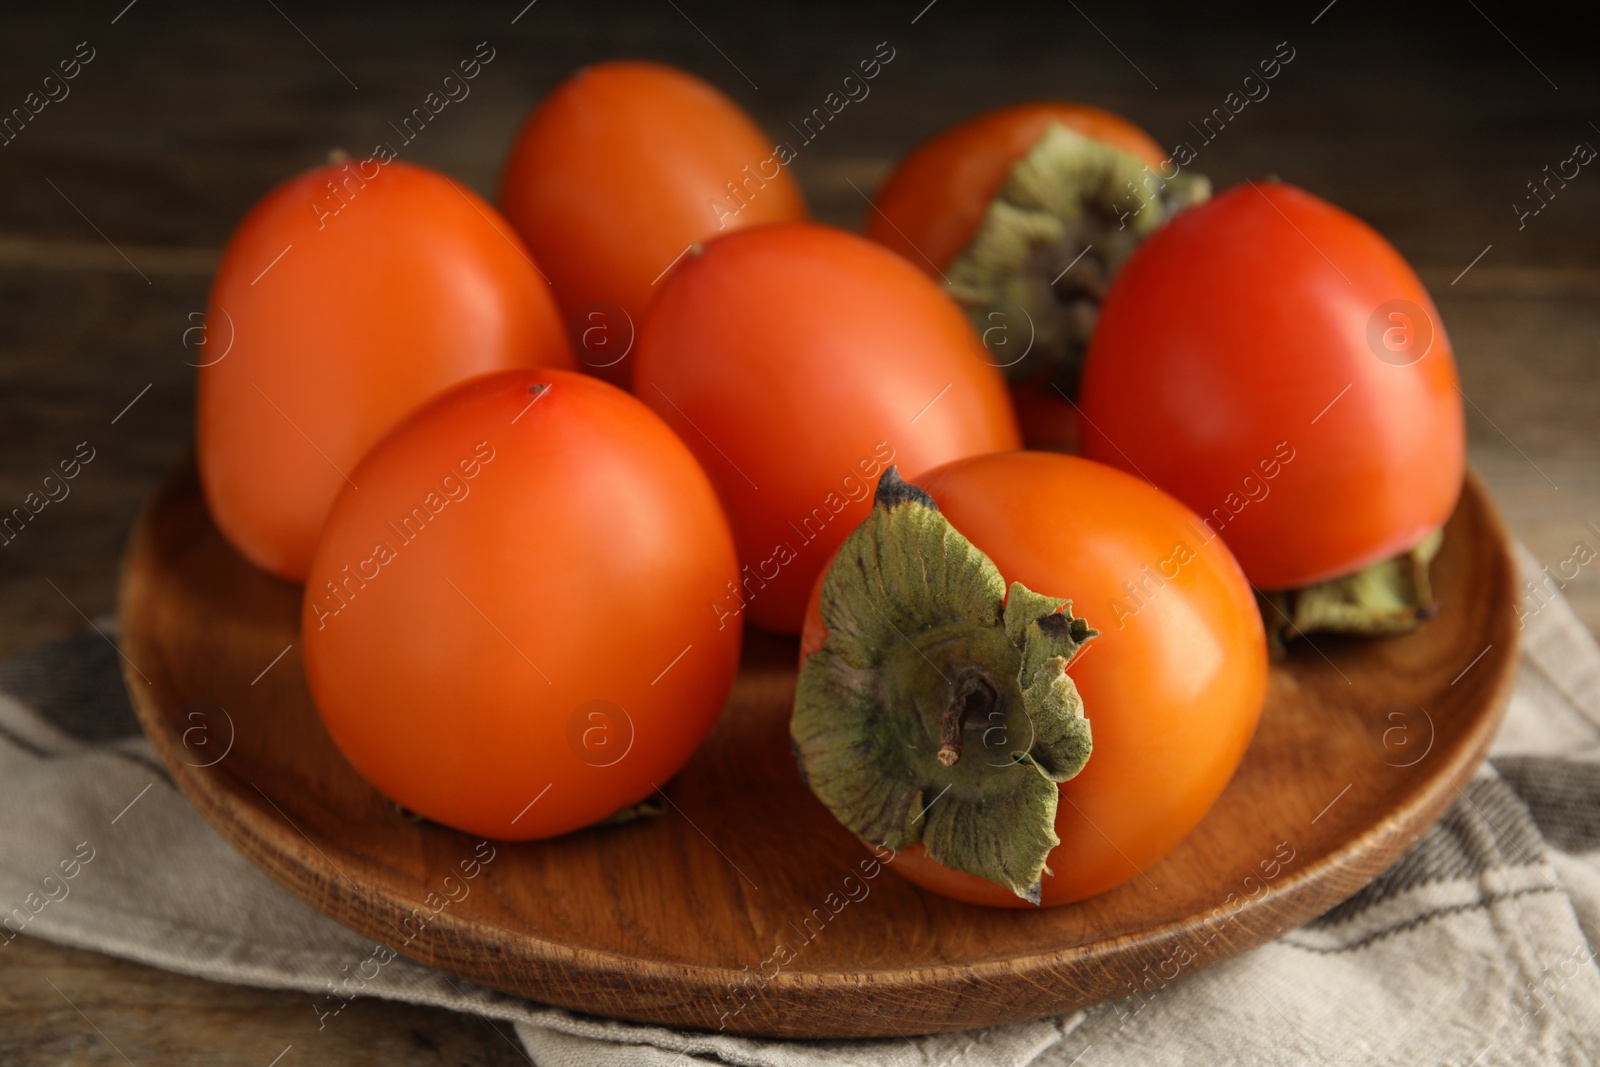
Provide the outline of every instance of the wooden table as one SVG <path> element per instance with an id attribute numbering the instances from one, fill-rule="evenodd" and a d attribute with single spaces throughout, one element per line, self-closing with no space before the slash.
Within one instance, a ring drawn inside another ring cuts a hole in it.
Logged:
<path id="1" fill-rule="evenodd" d="M 865 99 L 844 109 L 793 165 L 819 220 L 855 227 L 894 157 L 950 121 L 1008 101 L 1049 97 L 1086 100 L 1129 115 L 1166 143 L 1201 141 L 1194 128 L 1284 41 L 1294 52 L 1265 97 L 1231 117 L 1194 164 L 1222 187 L 1271 172 L 1340 203 L 1380 228 L 1418 267 L 1440 306 L 1461 367 L 1472 453 L 1515 530 L 1542 565 L 1571 574 L 1575 547 L 1600 548 L 1600 176 L 1584 169 L 1520 227 L 1514 205 L 1582 140 L 1600 146 L 1592 117 L 1600 73 L 1559 19 L 1515 20 L 1504 3 L 1374 24 L 1357 4 L 1314 0 L 1297 13 L 1215 15 L 1192 5 L 1151 22 L 1143 10 L 1099 3 L 999 14 L 951 0 L 867 10 L 811 4 L 773 11 L 755 5 L 510 3 L 437 12 L 420 5 L 325 13 L 302 1 L 218 11 L 206 5 L 116 1 L 94 12 L 40 6 L 2 16 L 0 110 L 20 105 L 59 61 L 90 54 L 63 98 L 5 134 L 0 152 L 0 509 L 10 510 L 84 440 L 96 451 L 68 498 L 45 509 L 0 555 L 0 656 L 78 629 L 111 610 L 119 549 L 140 503 L 192 440 L 193 382 L 185 340 L 230 227 L 268 187 L 341 145 L 359 153 L 378 140 L 482 40 L 497 50 L 491 67 L 407 149 L 407 159 L 442 169 L 492 197 L 507 143 L 531 102 L 577 63 L 614 56 L 658 57 L 698 72 L 744 103 L 774 135 L 821 103 L 856 62 L 887 40 L 896 53 Z M 271 1063 L 311 1018 L 304 996 L 216 985 L 22 938 L 0 953 L 0 1063 Z M 278 1062 L 516 1063 L 524 1058 L 507 1027 L 421 1008 L 360 1001 L 312 1045 L 301 1042 Z M 1600 630 L 1600 565 L 1581 566 L 1564 591 L 1591 630 Z"/>

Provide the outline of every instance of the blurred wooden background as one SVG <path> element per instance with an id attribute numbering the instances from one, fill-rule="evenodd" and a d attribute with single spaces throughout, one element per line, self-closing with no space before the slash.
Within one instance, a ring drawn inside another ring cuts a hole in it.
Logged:
<path id="1" fill-rule="evenodd" d="M 183 344 L 231 226 L 265 190 L 339 146 L 363 154 L 483 40 L 497 50 L 493 63 L 401 155 L 449 173 L 492 198 L 508 142 L 531 103 L 577 64 L 610 57 L 651 57 L 679 64 L 719 85 L 780 137 L 883 40 L 896 51 L 866 99 L 846 107 L 793 165 L 819 220 L 854 228 L 894 158 L 944 125 L 995 105 L 1033 98 L 1077 99 L 1120 111 L 1168 144 L 1201 141 L 1193 128 L 1284 41 L 1295 53 L 1264 99 L 1246 106 L 1201 152 L 1194 166 L 1221 187 L 1272 173 L 1337 202 L 1377 226 L 1418 268 L 1438 303 L 1461 367 L 1473 461 L 1486 476 L 1513 528 L 1542 564 L 1571 575 L 1577 546 L 1600 549 L 1600 171 L 1587 165 L 1520 227 L 1515 206 L 1582 141 L 1600 148 L 1600 69 L 1564 11 L 1480 0 L 1403 14 L 1360 0 L 1171 9 L 1087 2 L 1021 8 L 947 0 L 872 5 L 733 5 L 694 0 L 582 5 L 566 0 L 326 8 L 296 0 L 231 6 L 116 0 L 103 4 L 41 5 L 0 15 L 0 116 L 11 114 L 62 60 L 93 53 L 61 98 L 0 137 L 0 511 L 9 511 L 84 440 L 97 451 L 65 500 L 50 505 L 0 553 L 0 657 L 111 611 L 120 546 L 143 499 L 192 440 L 193 352 Z M 292 1042 L 282 1062 L 517 1063 L 524 1057 L 506 1028 L 421 1009 L 361 1001 L 322 1035 L 303 996 L 222 987 L 20 938 L 0 954 L 0 1063 L 268 1063 Z M 1564 590 L 1591 629 L 1600 631 L 1600 563 L 1586 565 Z"/>

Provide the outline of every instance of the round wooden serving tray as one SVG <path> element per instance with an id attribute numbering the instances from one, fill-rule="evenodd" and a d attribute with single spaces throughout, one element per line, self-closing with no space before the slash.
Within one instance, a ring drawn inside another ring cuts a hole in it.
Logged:
<path id="1" fill-rule="evenodd" d="M 340 922 L 401 953 L 488 986 L 585 1013 L 742 1034 L 808 1037 L 904 1036 L 1035 1018 L 1153 989 L 1249 949 L 1345 900 L 1384 868 L 1442 813 L 1485 753 L 1503 712 L 1517 658 L 1514 575 L 1504 530 L 1480 482 L 1470 476 L 1433 570 L 1441 614 L 1414 634 L 1387 640 L 1302 641 L 1273 673 L 1261 726 L 1233 782 L 1199 827 L 1165 859 L 1113 891 L 1076 905 L 1040 910 L 988 910 L 929 895 L 879 868 L 808 792 L 797 775 L 786 734 L 797 659 L 794 642 L 750 633 L 736 689 L 708 741 L 665 791 L 665 815 L 535 843 L 490 843 L 404 815 L 355 773 L 320 724 L 304 681 L 298 639 L 300 589 L 251 567 L 226 544 L 208 518 L 192 467 L 184 467 L 157 493 L 130 540 L 121 583 L 120 639 L 149 682 L 129 672 L 129 689 L 145 730 L 179 785 L 222 834 L 287 887 Z"/>

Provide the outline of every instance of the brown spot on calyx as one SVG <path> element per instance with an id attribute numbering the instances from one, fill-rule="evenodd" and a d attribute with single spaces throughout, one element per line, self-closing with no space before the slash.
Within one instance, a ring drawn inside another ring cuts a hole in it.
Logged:
<path id="1" fill-rule="evenodd" d="M 939 508 L 930 495 L 920 488 L 912 485 L 903 480 L 898 472 L 897 466 L 891 465 L 883 472 L 877 487 L 874 500 L 875 506 L 880 506 L 888 510 L 906 504 L 917 504 L 937 512 Z"/>
<path id="2" fill-rule="evenodd" d="M 1084 618 L 1071 616 L 1069 612 L 1058 612 L 1041 617 L 1037 621 L 1040 631 L 1049 637 L 1056 639 L 1068 639 L 1080 645 L 1098 634 Z"/>

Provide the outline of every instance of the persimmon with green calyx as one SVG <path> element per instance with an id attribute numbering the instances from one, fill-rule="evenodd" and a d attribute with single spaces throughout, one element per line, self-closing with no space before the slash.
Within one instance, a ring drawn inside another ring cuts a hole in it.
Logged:
<path id="1" fill-rule="evenodd" d="M 1165 855 L 1199 822 L 1230 780 L 1255 730 L 1266 690 L 1265 638 L 1249 586 L 1227 548 L 1178 502 L 1133 476 L 1071 456 L 1024 452 L 971 457 L 931 470 L 909 487 L 893 472 L 883 475 L 871 515 L 847 538 L 815 590 L 801 641 L 802 666 L 790 730 L 801 772 L 818 798 L 857 838 L 898 850 L 893 869 L 920 886 L 964 901 L 995 906 L 1056 905 L 1092 896 L 1135 876 Z"/>
<path id="2" fill-rule="evenodd" d="M 1426 289 L 1402 256 L 1370 226 L 1334 205 L 1287 184 L 1265 181 L 1240 185 L 1176 218 L 1141 246 L 1114 282 L 1103 307 L 1082 380 L 1085 455 L 1146 477 L 1197 511 L 1228 544 L 1263 597 L 1268 625 L 1283 637 L 1320 630 L 1378 635 L 1411 630 L 1434 609 L 1425 569 L 1461 490 L 1465 464 L 1464 410 L 1450 342 Z"/>
<path id="3" fill-rule="evenodd" d="M 624 387 L 632 378 L 632 348 L 648 308 L 668 272 L 690 246 L 748 226 L 807 219 L 804 197 L 788 166 L 793 153 L 774 143 L 738 105 L 705 81 L 667 65 L 639 61 L 611 61 L 581 68 L 556 87 L 529 115 L 509 155 L 502 180 L 500 203 L 551 281 L 583 369 Z"/>
<path id="4" fill-rule="evenodd" d="M 836 556 L 822 587 L 829 638 L 803 663 L 791 730 L 810 787 L 857 836 L 900 850 L 922 840 L 930 858 L 948 867 L 984 877 L 1037 904 L 1047 855 L 1060 842 L 1053 831 L 1061 782 L 1075 776 L 1090 758 L 1090 727 L 1066 665 L 1097 632 L 1071 613 L 1070 602 L 1032 592 L 1018 582 L 1008 588 L 992 562 L 954 530 L 925 493 L 906 484 L 892 467 L 880 479 L 873 510 Z M 931 723 L 935 729 L 927 744 L 907 743 Z M 970 733 L 981 743 L 972 751 L 965 746 Z"/>
<path id="5" fill-rule="evenodd" d="M 1017 395 L 1024 437 L 1030 447 L 1065 448 L 1077 439 L 1077 416 L 1068 400 L 1075 399 L 1084 354 L 1106 286 L 1137 243 L 1178 211 L 1209 196 L 1209 181 L 1181 170 L 1144 131 L 1111 112 L 1076 103 L 1033 103 L 997 109 L 952 127 L 917 148 L 899 164 L 880 192 L 865 232 L 942 282 L 968 313 Z"/>

